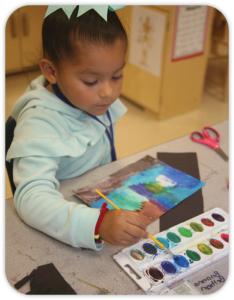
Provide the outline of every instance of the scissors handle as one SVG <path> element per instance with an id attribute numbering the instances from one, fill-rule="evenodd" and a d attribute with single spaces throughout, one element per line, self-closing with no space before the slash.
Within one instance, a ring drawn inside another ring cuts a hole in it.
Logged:
<path id="1" fill-rule="evenodd" d="M 203 129 L 203 135 L 207 138 L 215 142 L 219 142 L 220 138 L 220 135 L 218 131 L 211 127 L 207 126 L 206 125 Z M 209 131 L 213 131 L 211 132 L 215 133 L 216 137 L 214 138 L 210 136 Z"/>
<path id="2" fill-rule="evenodd" d="M 191 133 L 190 138 L 195 142 L 207 145 L 208 146 L 215 150 L 218 149 L 219 149 L 219 145 L 216 140 L 217 139 L 211 138 L 209 138 L 205 137 L 205 135 L 198 131 L 196 131 Z M 196 135 L 200 137 L 198 138 L 194 137 L 197 136 Z"/>

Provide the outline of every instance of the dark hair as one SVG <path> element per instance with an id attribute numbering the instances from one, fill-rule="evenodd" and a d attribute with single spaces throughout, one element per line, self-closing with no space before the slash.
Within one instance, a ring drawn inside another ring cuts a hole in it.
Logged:
<path id="1" fill-rule="evenodd" d="M 76 6 L 69 20 L 62 8 L 56 11 L 44 19 L 42 30 L 42 34 L 43 54 L 48 56 L 51 61 L 56 65 L 58 65 L 60 60 L 74 60 L 77 56 L 77 52 L 74 54 L 74 46 L 76 42 L 89 46 L 97 45 L 112 46 L 119 39 L 124 40 L 127 48 L 127 36 L 123 26 L 115 12 L 108 10 L 107 22 L 95 11 L 93 9 L 88 11 L 84 14 L 77 18 L 77 15 L 79 6 Z"/>

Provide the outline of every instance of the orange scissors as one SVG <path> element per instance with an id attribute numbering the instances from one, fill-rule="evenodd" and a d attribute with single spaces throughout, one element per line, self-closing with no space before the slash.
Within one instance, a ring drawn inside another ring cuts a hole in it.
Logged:
<path id="1" fill-rule="evenodd" d="M 220 139 L 220 135 L 218 131 L 211 127 L 207 126 L 203 128 L 203 132 L 195 131 L 191 133 L 190 138 L 195 142 L 207 145 L 208 146 L 215 150 L 225 161 L 229 161 L 229 157 L 223 152 L 218 143 Z"/>

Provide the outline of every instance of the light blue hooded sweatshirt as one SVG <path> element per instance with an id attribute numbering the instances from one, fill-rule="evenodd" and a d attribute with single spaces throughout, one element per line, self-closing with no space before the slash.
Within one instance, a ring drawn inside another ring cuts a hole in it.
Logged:
<path id="1" fill-rule="evenodd" d="M 43 74 L 33 81 L 22 96 L 18 99 L 12 110 L 11 116 L 16 120 L 17 124 L 14 133 L 14 138 L 7 155 L 7 161 L 13 160 L 13 174 L 16 191 L 14 197 L 14 203 L 19 216 L 30 226 L 37 229 L 58 240 L 75 247 L 83 247 L 98 250 L 104 246 L 95 244 L 94 237 L 95 226 L 101 210 L 88 207 L 84 205 L 66 201 L 59 191 L 59 180 L 77 177 L 94 168 L 111 162 L 111 154 L 110 143 L 105 131 L 105 127 L 81 110 L 72 107 L 65 103 L 45 88 L 46 80 Z M 127 110 L 118 98 L 109 108 L 114 131 L 116 120 L 122 116 Z M 107 114 L 97 117 L 110 129 Z"/>

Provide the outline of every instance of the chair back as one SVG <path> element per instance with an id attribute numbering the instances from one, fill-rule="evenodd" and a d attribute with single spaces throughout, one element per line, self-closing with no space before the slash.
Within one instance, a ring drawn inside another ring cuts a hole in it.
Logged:
<path id="1" fill-rule="evenodd" d="M 7 154 L 9 148 L 10 148 L 14 135 L 14 130 L 16 125 L 16 121 L 10 116 L 7 121 L 5 127 L 5 159 Z M 13 180 L 13 161 L 12 159 L 10 163 L 6 161 L 5 162 L 8 175 L 13 195 L 14 195 L 16 189 Z"/>

